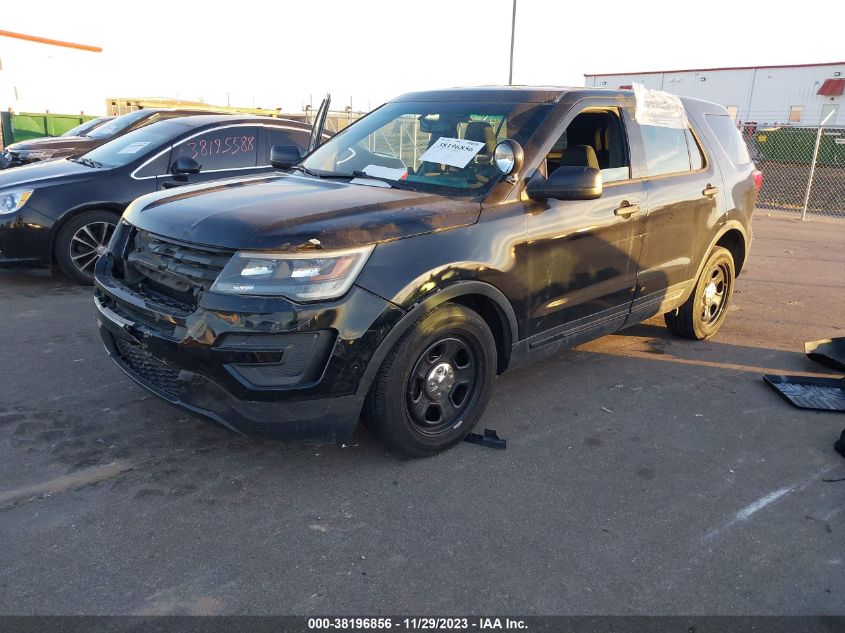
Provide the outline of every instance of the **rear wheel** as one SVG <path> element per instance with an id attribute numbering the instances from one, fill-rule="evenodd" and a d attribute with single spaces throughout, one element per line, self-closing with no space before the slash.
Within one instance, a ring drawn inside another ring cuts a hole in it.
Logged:
<path id="1" fill-rule="evenodd" d="M 715 247 L 704 266 L 691 297 L 679 308 L 664 315 L 667 327 L 679 336 L 695 340 L 701 340 L 713 337 L 724 323 L 733 293 L 735 278 L 735 267 L 732 254 L 725 247 Z"/>
<path id="2" fill-rule="evenodd" d="M 93 284 L 94 267 L 97 260 L 105 251 L 119 219 L 117 215 L 109 211 L 93 210 L 83 212 L 71 218 L 60 230 L 56 239 L 55 252 L 56 262 L 64 274 L 72 280 L 79 284 L 89 285 Z"/>
<path id="3" fill-rule="evenodd" d="M 465 438 L 482 416 L 491 392 L 496 372 L 496 344 L 488 325 L 477 313 L 457 304 L 447 303 L 430 311 L 405 333 L 385 359 L 368 396 L 366 411 L 368 426 L 392 448 L 407 455 L 418 457 L 431 455 L 446 449 Z"/>

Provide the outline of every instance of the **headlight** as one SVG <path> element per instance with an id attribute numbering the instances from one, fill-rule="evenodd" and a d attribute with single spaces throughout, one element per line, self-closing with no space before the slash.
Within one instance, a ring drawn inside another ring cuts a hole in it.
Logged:
<path id="1" fill-rule="evenodd" d="M 17 190 L 19 191 L 0 192 L 0 215 L 12 213 L 23 207 L 33 192 L 33 190 Z"/>
<path id="2" fill-rule="evenodd" d="M 295 301 L 313 301 L 337 298 L 346 293 L 365 264 L 374 247 L 370 245 L 365 247 L 333 251 L 314 251 L 285 253 L 240 251 L 234 255 L 213 284 L 211 291 L 228 294 L 284 296 Z"/>

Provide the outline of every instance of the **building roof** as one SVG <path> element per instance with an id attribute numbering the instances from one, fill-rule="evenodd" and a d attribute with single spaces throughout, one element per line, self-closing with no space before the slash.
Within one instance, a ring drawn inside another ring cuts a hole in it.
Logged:
<path id="1" fill-rule="evenodd" d="M 836 66 L 845 65 L 845 62 L 827 62 L 825 63 L 791 64 L 781 65 L 747 66 L 725 67 L 699 68 L 675 70 L 657 70 L 633 72 L 598 73 L 598 74 L 585 73 L 584 77 L 602 77 L 626 75 L 640 75 L 663 74 L 677 73 L 745 70 L 768 69 L 791 68 L 813 67 Z"/>

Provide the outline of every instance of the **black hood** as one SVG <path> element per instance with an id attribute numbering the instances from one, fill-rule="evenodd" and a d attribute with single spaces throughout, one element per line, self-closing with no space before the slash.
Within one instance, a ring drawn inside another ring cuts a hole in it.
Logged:
<path id="1" fill-rule="evenodd" d="M 138 199 L 127 210 L 123 217 L 139 228 L 164 236 L 199 244 L 237 249 L 295 249 L 317 239 L 324 248 L 340 248 L 400 238 L 475 223 L 480 212 L 480 204 L 472 201 L 459 201 L 431 194 L 290 175 L 274 175 L 266 178 L 225 181 L 183 189 L 151 194 Z"/>
<path id="2" fill-rule="evenodd" d="M 16 187 L 24 187 L 31 184 L 33 188 L 76 180 L 80 180 L 105 174 L 112 170 L 100 168 L 93 168 L 65 159 L 34 163 L 0 171 L 0 191 Z"/>

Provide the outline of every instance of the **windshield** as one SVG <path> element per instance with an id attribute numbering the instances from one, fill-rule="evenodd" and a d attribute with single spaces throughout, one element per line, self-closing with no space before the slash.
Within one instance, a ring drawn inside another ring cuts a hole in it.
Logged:
<path id="1" fill-rule="evenodd" d="M 180 134 L 191 128 L 181 123 L 177 119 L 159 122 L 135 130 L 110 141 L 92 150 L 76 160 L 80 162 L 93 161 L 99 167 L 112 168 L 126 165 L 155 151 L 161 149 Z"/>
<path id="2" fill-rule="evenodd" d="M 390 102 L 346 129 L 313 152 L 302 164 L 304 169 L 322 177 L 349 177 L 368 175 L 412 189 L 454 196 L 478 196 L 486 193 L 502 177 L 494 165 L 493 154 L 497 142 L 509 138 L 525 145 L 551 110 L 548 104 L 522 103 L 453 102 L 409 102 Z"/>
<path id="3" fill-rule="evenodd" d="M 83 134 L 87 131 L 103 123 L 106 119 L 102 117 L 86 121 L 62 134 L 61 136 L 79 136 Z"/>
<path id="4" fill-rule="evenodd" d="M 122 115 L 90 131 L 87 135 L 93 138 L 103 139 L 111 137 L 121 132 L 139 120 L 151 114 L 148 110 L 139 110 Z"/>

